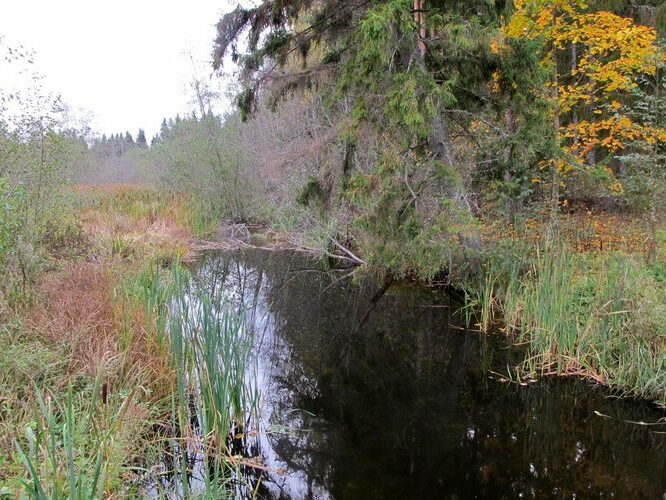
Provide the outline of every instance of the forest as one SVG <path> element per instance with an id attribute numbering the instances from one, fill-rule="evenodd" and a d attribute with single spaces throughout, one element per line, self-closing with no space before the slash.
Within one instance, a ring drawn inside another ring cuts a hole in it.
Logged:
<path id="1" fill-rule="evenodd" d="M 453 297 L 466 331 L 521 347 L 521 356 L 503 368 L 503 383 L 524 386 L 546 379 L 583 380 L 588 391 L 602 390 L 614 398 L 649 405 L 659 431 L 666 425 L 666 212 L 666 3 L 656 0 L 265 0 L 230 8 L 215 22 L 216 38 L 211 41 L 211 79 L 194 77 L 188 85 L 193 104 L 189 114 L 166 117 L 154 138 L 141 130 L 102 135 L 74 119 L 66 102 L 35 84 L 18 92 L 0 91 L 0 496 L 10 498 L 233 497 L 279 498 L 260 486 L 270 472 L 247 443 L 261 421 L 258 389 L 247 385 L 255 348 L 244 322 L 255 314 L 227 303 L 228 296 L 196 289 L 193 268 L 203 254 L 258 246 L 273 252 L 301 252 L 355 284 L 380 283 L 358 327 L 350 327 L 352 338 L 395 287 L 418 287 Z M 29 65 L 31 53 L 0 38 L 0 67 Z M 320 498 L 374 498 L 366 491 L 347 489 Z M 211 81 L 233 74 L 231 95 L 221 95 Z M 227 98 L 233 103 L 224 114 L 216 113 L 216 104 Z"/>

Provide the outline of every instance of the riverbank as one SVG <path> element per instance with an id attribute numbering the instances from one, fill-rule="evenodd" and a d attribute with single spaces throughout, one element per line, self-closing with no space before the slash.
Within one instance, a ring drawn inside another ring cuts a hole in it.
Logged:
<path id="1" fill-rule="evenodd" d="M 164 454 L 177 458 L 182 442 L 191 443 L 202 456 L 227 455 L 228 463 L 242 463 L 227 454 L 226 440 L 242 430 L 234 422 L 254 403 L 241 397 L 228 405 L 217 387 L 202 385 L 195 392 L 208 400 L 197 403 L 211 411 L 207 432 L 196 434 L 187 423 L 192 413 L 186 379 L 193 369 L 216 371 L 216 358 L 203 356 L 207 352 L 218 352 L 219 322 L 209 320 L 202 345 L 189 350 L 172 345 L 165 326 L 178 324 L 181 335 L 198 326 L 190 323 L 188 314 L 170 317 L 173 301 L 186 311 L 192 303 L 182 294 L 183 276 L 178 263 L 194 259 L 200 251 L 218 246 L 201 240 L 202 235 L 214 233 L 215 224 L 186 195 L 165 193 L 138 186 L 87 186 L 76 189 L 72 206 L 79 230 L 77 243 L 54 257 L 49 270 L 41 274 L 28 298 L 4 313 L 0 327 L 0 340 L 6 347 L 0 355 L 0 392 L 3 396 L 0 424 L 0 491 L 6 494 L 45 492 L 60 495 L 73 491 L 120 497 L 135 495 L 164 475 L 187 470 L 187 464 L 165 469 Z M 603 224 L 618 223 L 601 214 L 582 230 L 576 217 L 563 217 L 557 238 L 535 220 L 510 228 L 484 223 L 487 253 L 481 275 L 464 283 L 470 322 L 486 333 L 500 332 L 527 346 L 528 356 L 511 374 L 522 381 L 545 375 L 581 376 L 613 389 L 617 394 L 643 397 L 661 404 L 666 403 L 664 240 L 652 246 L 645 230 L 622 220 L 624 237 L 610 235 Z M 299 247 L 299 238 L 266 227 L 255 243 L 276 248 Z M 215 303 L 201 297 L 192 308 L 200 320 L 209 319 Z M 223 390 L 223 394 L 246 394 L 237 379 Z M 247 345 L 230 320 L 222 328 L 231 328 L 231 341 Z M 251 245 L 233 236 L 218 248 Z M 339 249 L 340 257 L 349 262 L 349 256 Z M 230 356 L 244 350 L 226 349 Z M 262 467 L 248 461 L 243 467 Z M 233 363 L 243 367 L 243 358 Z"/>
<path id="2" fill-rule="evenodd" d="M 27 299 L 6 313 L 0 326 L 0 341 L 5 347 L 0 354 L 0 393 L 3 397 L 0 424 L 0 492 L 11 495 L 68 495 L 125 497 L 136 494 L 148 472 L 145 468 L 159 453 L 159 429 L 169 425 L 176 373 L 168 346 L 157 334 L 146 300 L 132 286 L 146 274 L 146 270 L 193 257 L 197 249 L 196 228 L 186 199 L 134 186 L 110 187 L 83 187 L 73 194 L 80 244 L 63 256 L 53 255 L 48 270 L 39 276 Z"/>
<path id="3" fill-rule="evenodd" d="M 586 212 L 562 216 L 555 224 L 541 224 L 532 219 L 518 227 L 486 225 L 487 254 L 481 276 L 465 284 L 471 308 L 478 312 L 478 326 L 481 331 L 501 330 L 517 343 L 526 344 L 529 352 L 524 363 L 516 369 L 515 376 L 526 378 L 550 375 L 580 376 L 609 387 L 619 395 L 641 397 L 666 405 L 666 245 L 664 227 L 651 227 L 643 221 L 624 215 Z"/>
<path id="4" fill-rule="evenodd" d="M 550 210 L 521 214 L 512 224 L 503 218 L 481 218 L 477 222 L 481 235 L 483 251 L 474 257 L 480 262 L 478 271 L 470 273 L 463 262 L 458 270 L 433 280 L 433 284 L 443 284 L 465 292 L 471 328 L 507 336 L 511 342 L 527 346 L 528 353 L 524 362 L 512 370 L 511 377 L 521 380 L 531 380 L 544 376 L 570 376 L 581 377 L 610 388 L 616 395 L 644 398 L 666 406 L 666 225 L 643 215 L 620 211 L 606 211 L 580 207 L 560 214 L 553 220 Z M 328 234 L 324 227 L 303 233 L 279 237 L 277 241 L 291 241 L 294 247 L 304 247 L 347 264 L 358 265 L 361 270 L 377 272 L 377 268 L 365 263 L 366 255 L 350 241 L 346 249 L 336 241 L 328 246 L 317 245 L 317 234 Z M 414 267 L 407 275 L 420 276 L 422 270 Z M 441 269 L 449 264 L 440 262 Z"/>
<path id="5" fill-rule="evenodd" d="M 666 400 L 666 226 L 649 218 L 625 212 L 602 211 L 582 208 L 559 214 L 554 221 L 549 211 L 524 214 L 513 223 L 500 219 L 482 219 L 478 221 L 483 243 L 478 272 L 454 272 L 432 282 L 464 290 L 471 326 L 486 334 L 493 333 L 509 336 L 509 341 L 527 346 L 528 353 L 524 362 L 512 370 L 511 377 L 521 380 L 531 380 L 544 376 L 570 376 L 581 377 L 610 388 L 616 395 L 644 398 L 663 406 Z M 292 247 L 305 248 L 343 263 L 359 266 L 360 271 L 378 272 L 363 260 L 366 256 L 353 246 L 343 247 L 337 241 L 326 248 L 316 244 L 317 230 L 310 229 L 308 233 L 274 236 L 280 242 L 292 242 Z M 415 268 L 408 274 L 419 277 L 421 269 Z M 439 263 L 444 269 L 448 263 Z"/>

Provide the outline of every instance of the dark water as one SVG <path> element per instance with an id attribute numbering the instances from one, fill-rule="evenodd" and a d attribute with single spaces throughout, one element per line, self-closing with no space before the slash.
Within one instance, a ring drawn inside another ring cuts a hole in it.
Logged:
<path id="1" fill-rule="evenodd" d="M 240 253 L 207 256 L 194 280 L 207 289 L 224 290 L 231 300 L 244 307 L 255 333 L 263 418 L 258 451 L 272 471 L 262 478 L 261 496 L 276 498 L 334 498 L 339 499 L 408 498 L 666 498 L 666 425 L 645 427 L 625 420 L 655 422 L 666 415 L 647 403 L 613 398 L 583 382 L 566 379 L 551 379 L 527 386 L 500 382 L 492 375 L 519 361 L 520 353 L 506 345 L 501 337 L 468 333 L 448 296 L 418 286 L 392 285 L 384 293 L 381 284 L 344 280 L 344 271 L 323 272 L 320 264 L 296 253 L 251 250 Z"/>

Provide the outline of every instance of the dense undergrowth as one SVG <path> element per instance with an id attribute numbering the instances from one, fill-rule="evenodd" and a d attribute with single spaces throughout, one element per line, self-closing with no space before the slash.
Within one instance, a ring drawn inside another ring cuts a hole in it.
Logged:
<path id="1" fill-rule="evenodd" d="M 229 446 L 248 424 L 258 396 L 244 382 L 250 345 L 240 312 L 230 309 L 220 297 L 211 298 L 189 290 L 187 271 L 179 262 L 195 252 L 194 233 L 202 228 L 196 207 L 185 198 L 136 187 L 110 188 L 85 188 L 73 195 L 73 206 L 86 241 L 81 250 L 63 257 L 51 253 L 51 270 L 36 276 L 31 291 L 15 303 L 8 305 L 0 327 L 0 341 L 5 347 L 0 354 L 0 492 L 4 495 L 43 498 L 95 498 L 105 496 L 132 496 L 162 489 L 219 497 L 231 495 L 242 486 L 241 459 L 233 459 Z M 213 475 L 201 474 L 199 491 L 187 491 L 196 461 L 191 457 L 200 457 Z M 202 428 L 192 427 L 200 414 Z"/>

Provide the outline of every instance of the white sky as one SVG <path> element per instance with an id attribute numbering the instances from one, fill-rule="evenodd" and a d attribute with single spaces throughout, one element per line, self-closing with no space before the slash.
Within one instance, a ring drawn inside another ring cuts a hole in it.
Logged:
<path id="1" fill-rule="evenodd" d="M 45 77 L 44 88 L 63 95 L 63 100 L 74 108 L 82 108 L 93 113 L 92 127 L 98 132 L 108 134 L 129 131 L 135 136 L 139 128 L 145 129 L 149 140 L 157 131 L 163 118 L 185 113 L 192 108 L 186 88 L 192 74 L 192 65 L 187 54 L 191 53 L 198 65 L 200 76 L 208 79 L 212 72 L 210 61 L 216 23 L 222 14 L 237 5 L 235 0 L 117 0 L 104 2 L 91 0 L 0 0 L 0 32 L 9 46 L 20 44 L 35 51 L 34 69 Z M 7 83 L 7 75 L 0 75 L 0 86 Z M 221 78 L 214 76 L 212 81 L 219 85 Z"/>

